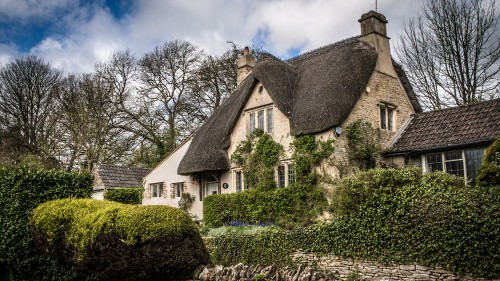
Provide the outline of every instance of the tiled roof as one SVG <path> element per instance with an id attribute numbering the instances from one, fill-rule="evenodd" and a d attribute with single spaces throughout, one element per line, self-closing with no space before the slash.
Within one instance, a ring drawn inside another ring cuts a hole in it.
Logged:
<path id="1" fill-rule="evenodd" d="M 96 174 L 95 176 L 99 178 L 98 181 L 101 188 L 122 188 L 139 187 L 142 183 L 142 179 L 152 170 L 148 168 L 141 168 L 129 167 L 106 165 L 99 165 L 96 169 Z"/>
<path id="2" fill-rule="evenodd" d="M 415 114 L 408 125 L 392 145 L 392 150 L 404 152 L 426 150 L 471 144 L 492 141 L 500 136 L 500 99 L 490 101 L 475 103 L 475 104 Z"/>

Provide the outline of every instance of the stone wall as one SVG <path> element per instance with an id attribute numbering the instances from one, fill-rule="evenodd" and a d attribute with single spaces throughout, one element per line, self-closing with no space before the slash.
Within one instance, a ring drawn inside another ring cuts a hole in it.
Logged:
<path id="1" fill-rule="evenodd" d="M 243 281 L 262 280 L 322 281 L 333 280 L 352 280 L 375 281 L 471 281 L 500 281 L 500 279 L 488 279 L 468 276 L 458 275 L 439 267 L 427 267 L 414 264 L 405 265 L 401 264 L 385 265 L 381 263 L 366 261 L 347 259 L 342 259 L 336 256 L 330 255 L 319 255 L 300 252 L 295 252 L 292 257 L 293 263 L 298 266 L 295 268 L 285 267 L 279 268 L 275 266 L 245 265 L 241 263 L 233 266 L 225 267 L 220 265 L 202 268 L 194 276 L 194 280 L 213 281 L 231 281 L 239 280 Z"/>
<path id="2" fill-rule="evenodd" d="M 345 280 L 348 276 L 356 274 L 360 276 L 361 280 L 385 281 L 404 280 L 424 281 L 439 280 L 460 280 L 464 281 L 483 280 L 489 280 L 500 281 L 500 279 L 487 279 L 468 276 L 462 276 L 455 274 L 440 267 L 426 267 L 415 264 L 406 265 L 398 264 L 394 264 L 390 266 L 375 262 L 354 260 L 350 259 L 344 259 L 331 255 L 320 255 L 298 252 L 293 255 L 293 260 L 295 264 L 309 265 L 322 270 L 332 271 L 337 273 L 341 280 Z"/>

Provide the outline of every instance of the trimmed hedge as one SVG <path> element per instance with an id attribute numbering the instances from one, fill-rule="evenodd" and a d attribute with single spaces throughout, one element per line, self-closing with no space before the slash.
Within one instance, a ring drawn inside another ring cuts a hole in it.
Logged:
<path id="1" fill-rule="evenodd" d="M 207 239 L 207 245 L 211 250 L 214 263 L 227 264 L 235 264 L 242 261 L 248 264 L 272 264 L 291 265 L 291 260 L 289 255 L 299 248 L 307 252 L 330 253 L 340 256 L 372 260 L 383 262 L 417 263 L 427 266 L 441 266 L 455 272 L 495 278 L 500 277 L 500 187 L 473 187 L 464 185 L 463 180 L 444 173 L 421 174 L 418 169 L 388 170 L 378 169 L 358 174 L 339 181 L 333 201 L 333 207 L 336 217 L 331 223 L 290 230 L 281 230 L 271 229 L 258 234 L 233 233 Z"/>
<path id="2" fill-rule="evenodd" d="M 118 188 L 114 189 L 109 189 L 105 191 L 104 195 L 104 199 L 121 203 L 128 204 L 141 204 L 142 202 L 143 195 L 144 189 L 142 188 Z"/>
<path id="3" fill-rule="evenodd" d="M 80 272 L 92 274 L 100 280 L 182 280 L 191 278 L 195 269 L 200 265 L 210 263 L 209 257 L 196 225 L 186 213 L 176 208 L 165 206 L 155 206 L 127 205 L 115 202 L 86 199 L 64 199 L 47 202 L 39 206 L 33 211 L 32 224 L 32 230 L 41 249 L 47 250 L 55 256 L 73 263 Z"/>
<path id="4" fill-rule="evenodd" d="M 321 190 L 304 188 L 293 186 L 283 188 L 279 188 L 271 191 L 263 191 L 252 189 L 241 192 L 229 194 L 210 195 L 205 198 L 203 206 L 204 220 L 204 224 L 210 228 L 219 227 L 232 222 L 238 221 L 253 224 L 263 222 L 272 222 L 282 226 L 287 226 L 307 225 L 312 223 L 317 217 L 327 206 L 327 202 Z"/>
<path id="5" fill-rule="evenodd" d="M 63 265 L 42 251 L 35 250 L 33 239 L 28 226 L 29 217 L 33 209 L 38 205 L 49 200 L 70 197 L 90 197 L 92 190 L 92 178 L 90 174 L 78 174 L 55 170 L 33 169 L 26 167 L 13 168 L 9 167 L 0 167 L 0 204 L 1 208 L 0 217 L 0 269 L 3 280 L 72 280 L 77 279 L 82 280 L 86 278 L 77 275 L 71 268 Z"/>

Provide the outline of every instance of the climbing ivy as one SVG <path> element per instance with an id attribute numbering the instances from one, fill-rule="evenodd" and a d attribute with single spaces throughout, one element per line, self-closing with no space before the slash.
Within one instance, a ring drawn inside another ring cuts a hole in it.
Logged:
<path id="1" fill-rule="evenodd" d="M 334 151 L 333 144 L 334 140 L 321 141 L 317 141 L 313 135 L 303 135 L 295 138 L 291 145 L 292 145 L 294 151 L 292 155 L 293 163 L 295 169 L 296 185 L 303 186 L 308 186 L 310 187 L 315 185 L 319 176 L 314 168 L 321 164 L 321 162 L 330 156 Z"/>
<path id="2" fill-rule="evenodd" d="M 264 191 L 274 189 L 277 185 L 274 176 L 274 170 L 277 165 L 284 150 L 282 145 L 274 141 L 271 136 L 257 129 L 252 132 L 247 140 L 241 142 L 231 156 L 231 162 L 241 167 L 245 178 L 246 188 L 253 188 Z"/>
<path id="3" fill-rule="evenodd" d="M 179 208 L 187 212 L 190 210 L 194 202 L 196 197 L 195 196 L 190 194 L 191 193 L 183 192 L 181 195 L 181 197 L 178 203 Z"/>
<path id="4" fill-rule="evenodd" d="M 346 133 L 349 159 L 351 164 L 356 166 L 363 171 L 375 168 L 377 159 L 379 157 L 381 150 L 380 142 L 381 142 L 380 130 L 372 127 L 371 124 L 364 120 L 358 119 L 346 127 Z"/>

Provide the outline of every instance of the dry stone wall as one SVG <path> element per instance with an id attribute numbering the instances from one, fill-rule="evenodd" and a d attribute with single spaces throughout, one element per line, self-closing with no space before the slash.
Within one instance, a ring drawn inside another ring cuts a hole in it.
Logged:
<path id="1" fill-rule="evenodd" d="M 195 274 L 195 280 L 212 281 L 250 281 L 257 280 L 312 281 L 351 280 L 376 281 L 494 281 L 500 281 L 500 279 L 488 279 L 469 276 L 464 276 L 458 275 L 439 267 L 426 267 L 415 264 L 406 265 L 400 264 L 396 264 L 389 266 L 375 262 L 346 259 L 331 255 L 318 255 L 309 253 L 297 252 L 293 254 L 292 259 L 297 266 L 296 268 L 285 267 L 279 268 L 275 266 L 245 265 L 240 263 L 236 265 L 227 267 L 218 265 L 204 268 Z"/>
<path id="2" fill-rule="evenodd" d="M 475 277 L 457 275 L 440 267 L 426 267 L 415 264 L 406 265 L 398 264 L 394 264 L 390 266 L 375 262 L 346 259 L 331 255 L 319 255 L 308 253 L 296 252 L 292 258 L 295 264 L 300 264 L 313 266 L 318 269 L 336 272 L 341 280 L 346 280 L 348 276 L 355 274 L 360 276 L 359 280 L 376 281 L 393 281 L 397 280 L 426 281 L 447 280 L 476 281 L 485 280 L 500 281 L 500 279 L 487 279 Z"/>

